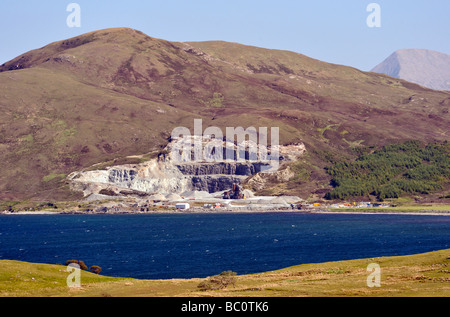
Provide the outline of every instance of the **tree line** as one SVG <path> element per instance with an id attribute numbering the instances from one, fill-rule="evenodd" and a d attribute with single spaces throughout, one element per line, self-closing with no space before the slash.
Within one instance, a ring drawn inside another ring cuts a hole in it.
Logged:
<path id="1" fill-rule="evenodd" d="M 450 145 L 447 141 L 430 143 L 424 146 L 418 141 L 408 141 L 404 143 L 388 145 L 369 154 L 362 155 L 353 162 L 340 162 L 326 168 L 328 174 L 332 177 L 331 184 L 334 188 L 325 195 L 325 199 L 344 199 L 361 196 L 374 195 L 380 200 L 387 198 L 397 198 L 403 195 L 412 194 L 428 194 L 442 189 L 444 184 L 449 183 L 450 177 Z"/>

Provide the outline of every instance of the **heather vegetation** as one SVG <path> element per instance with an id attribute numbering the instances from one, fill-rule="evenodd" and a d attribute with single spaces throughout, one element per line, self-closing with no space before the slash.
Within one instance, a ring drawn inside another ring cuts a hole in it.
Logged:
<path id="1" fill-rule="evenodd" d="M 73 190 L 67 176 L 82 170 L 97 170 L 123 164 L 137 164 L 162 154 L 172 130 L 177 127 L 186 127 L 191 130 L 195 119 L 202 119 L 205 127 L 218 127 L 223 131 L 228 127 L 278 127 L 281 145 L 305 143 L 306 151 L 302 161 L 293 166 L 299 176 L 287 182 L 274 179 L 266 182 L 258 194 L 269 193 L 320 199 L 329 188 L 330 177 L 323 168 L 343 158 L 355 159 L 355 149 L 371 146 L 381 146 L 392 140 L 403 140 L 411 136 L 423 142 L 430 140 L 445 141 L 448 137 L 450 93 L 429 89 L 384 75 L 319 61 L 298 53 L 218 41 L 179 43 L 153 38 L 133 29 L 117 28 L 96 31 L 53 43 L 26 53 L 0 66 L 0 156 L 3 166 L 0 182 L 0 203 L 17 210 L 14 202 L 49 201 L 67 202 L 81 200 L 84 193 Z"/>
<path id="2" fill-rule="evenodd" d="M 403 195 L 414 194 L 428 194 L 442 189 L 450 180 L 450 145 L 447 141 L 428 144 L 424 146 L 418 141 L 409 141 L 402 144 L 389 145 L 372 153 L 363 155 L 353 162 L 341 162 L 327 168 L 328 174 L 332 176 L 332 184 L 334 189 L 326 194 L 326 199 L 345 199 L 351 197 L 374 195 L 381 200 L 388 198 L 398 198 Z"/>

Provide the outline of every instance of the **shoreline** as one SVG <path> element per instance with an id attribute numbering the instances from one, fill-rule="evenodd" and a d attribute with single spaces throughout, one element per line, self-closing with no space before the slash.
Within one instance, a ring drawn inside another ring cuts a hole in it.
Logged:
<path id="1" fill-rule="evenodd" d="M 420 210 L 415 211 L 407 210 L 387 210 L 383 209 L 378 211 L 374 210 L 345 210 L 341 209 L 337 210 L 323 209 L 307 209 L 299 210 L 268 208 L 249 209 L 245 208 L 227 209 L 217 210 L 219 209 L 191 208 L 192 209 L 182 211 L 178 210 L 160 210 L 138 211 L 117 211 L 101 212 L 93 211 L 89 212 L 81 211 L 28 211 L 6 212 L 0 212 L 0 215 L 134 215 L 167 214 L 177 214 L 181 215 L 196 214 L 223 214 L 272 213 L 289 214 L 289 213 L 312 214 L 343 214 L 347 215 L 351 214 L 360 215 L 405 215 L 450 216 L 450 210 Z"/>
<path id="2" fill-rule="evenodd" d="M 322 211 L 316 212 L 314 213 L 323 214 L 364 214 L 377 215 L 381 214 L 388 215 L 425 215 L 446 216 L 450 216 L 450 211 L 428 210 L 408 211 L 404 210 L 406 211 L 354 211 L 356 212 L 350 211 Z"/>

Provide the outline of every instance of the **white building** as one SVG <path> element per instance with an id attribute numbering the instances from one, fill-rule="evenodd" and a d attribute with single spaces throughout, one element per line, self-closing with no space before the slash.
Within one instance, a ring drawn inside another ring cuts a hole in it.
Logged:
<path id="1" fill-rule="evenodd" d="M 190 208 L 190 204 L 186 203 L 177 203 L 176 205 L 176 209 L 188 209 Z"/>

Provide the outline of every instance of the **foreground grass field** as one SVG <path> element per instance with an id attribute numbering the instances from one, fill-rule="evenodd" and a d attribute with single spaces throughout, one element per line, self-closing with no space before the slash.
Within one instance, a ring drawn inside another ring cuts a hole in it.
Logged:
<path id="1" fill-rule="evenodd" d="M 340 297 L 422 297 L 426 296 L 441 297 L 450 296 L 450 249 L 423 254 L 394 257 L 386 257 L 314 264 L 306 264 L 258 274 L 237 276 L 235 285 L 221 290 L 200 291 L 197 286 L 206 279 L 142 280 L 101 276 L 82 271 L 81 276 L 81 288 L 68 288 L 67 281 L 68 273 L 65 266 L 57 265 L 37 264 L 6 260 L 0 261 L 0 296 L 5 297 L 204 297 Z M 367 271 L 367 266 L 373 262 L 380 266 L 381 278 L 379 287 L 368 287 L 367 280 L 372 271 Z"/>

